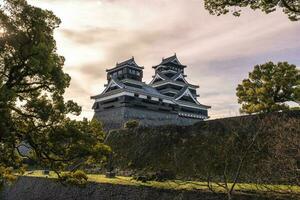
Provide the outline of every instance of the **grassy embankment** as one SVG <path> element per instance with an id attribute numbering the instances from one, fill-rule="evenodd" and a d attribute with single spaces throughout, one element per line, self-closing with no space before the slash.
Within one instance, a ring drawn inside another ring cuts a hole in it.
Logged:
<path id="1" fill-rule="evenodd" d="M 172 180 L 161 182 L 155 181 L 151 181 L 143 182 L 134 180 L 130 177 L 118 176 L 114 178 L 106 178 L 105 175 L 97 174 L 88 174 L 88 181 L 91 182 L 111 184 L 127 185 L 138 186 L 142 186 L 158 188 L 162 189 L 183 190 L 208 190 L 207 184 L 206 182 L 190 181 Z M 256 193 L 259 192 L 265 192 L 272 191 L 272 193 L 291 193 L 289 192 L 296 193 L 300 195 L 300 186 L 274 185 L 259 185 L 243 183 L 238 183 L 235 188 L 236 191 Z M 57 175 L 51 171 L 49 175 L 45 175 L 40 171 L 36 171 L 29 173 L 25 173 L 25 176 L 38 177 L 57 178 Z M 213 187 L 220 192 L 225 191 L 221 187 L 214 183 Z"/>

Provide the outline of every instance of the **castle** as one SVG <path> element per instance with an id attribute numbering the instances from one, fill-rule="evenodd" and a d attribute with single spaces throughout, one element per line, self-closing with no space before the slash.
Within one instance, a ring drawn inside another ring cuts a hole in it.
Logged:
<path id="1" fill-rule="evenodd" d="M 107 70 L 107 83 L 104 90 L 101 94 L 90 97 L 95 101 L 92 108 L 94 109 L 95 113 L 94 117 L 98 119 L 102 122 L 105 129 L 118 128 L 122 127 L 130 119 L 138 120 L 142 126 L 153 126 L 170 124 L 183 125 L 190 125 L 194 123 L 208 118 L 208 110 L 210 106 L 200 104 L 197 99 L 199 96 L 195 90 L 200 86 L 188 83 L 185 78 L 184 70 L 186 66 L 180 63 L 176 55 L 163 59 L 160 64 L 153 66 L 155 73 L 152 80 L 149 84 L 142 82 L 144 67 L 137 65 L 133 57 L 130 59 L 120 63 L 117 63 L 115 67 Z"/>

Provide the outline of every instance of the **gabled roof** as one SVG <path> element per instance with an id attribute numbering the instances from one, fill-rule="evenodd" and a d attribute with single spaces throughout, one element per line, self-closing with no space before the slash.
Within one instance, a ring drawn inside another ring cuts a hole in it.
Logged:
<path id="1" fill-rule="evenodd" d="M 175 89 L 171 88 L 166 88 L 161 90 L 160 89 L 160 93 L 164 94 L 167 93 L 172 93 L 176 95 L 180 92 L 179 91 Z"/>
<path id="2" fill-rule="evenodd" d="M 180 100 L 184 95 L 188 95 L 195 103 L 199 105 L 200 104 L 190 91 L 188 87 L 189 86 L 186 86 L 182 88 L 177 95 L 174 96 L 175 100 Z"/>
<path id="3" fill-rule="evenodd" d="M 169 80 L 169 78 L 165 75 L 163 73 L 157 72 L 150 83 L 148 84 L 152 84 L 155 80 L 159 79 L 164 80 Z"/>
<path id="4" fill-rule="evenodd" d="M 135 61 L 134 58 L 135 57 L 133 57 L 129 59 L 121 62 L 120 63 L 116 63 L 116 65 L 117 67 L 125 65 L 133 65 L 138 66 Z"/>
<path id="5" fill-rule="evenodd" d="M 101 94 L 103 94 L 107 92 L 108 89 L 109 91 L 109 88 L 116 86 L 120 88 L 124 88 L 125 86 L 123 83 L 114 78 L 111 78 L 110 82 L 109 83 L 105 89 Z"/>
<path id="6" fill-rule="evenodd" d="M 112 78 L 106 88 L 101 94 L 97 95 L 91 97 L 91 99 L 96 99 L 110 96 L 123 92 L 139 93 L 140 94 L 147 95 L 163 99 L 166 99 L 172 101 L 172 102 L 181 106 L 185 106 L 190 107 L 204 109 L 210 108 L 210 106 L 207 106 L 199 103 L 195 97 L 194 97 L 190 91 L 187 86 L 181 89 L 178 94 L 173 97 L 168 96 L 163 94 L 158 91 L 153 87 L 142 82 L 137 81 L 133 80 L 129 80 L 123 79 L 122 81 Z M 186 94 L 186 93 L 196 102 L 190 102 L 181 100 L 182 96 Z M 126 82 L 128 81 L 134 83 L 138 85 L 138 84 L 142 86 L 141 88 L 134 87 L 129 85 L 127 85 L 122 82 Z M 119 88 L 114 90 L 108 91 L 108 89 L 113 86 L 118 86 Z"/>
<path id="7" fill-rule="evenodd" d="M 164 64 L 172 62 L 173 63 L 177 64 L 182 65 L 178 59 L 175 53 L 174 55 L 166 58 L 163 58 L 161 64 Z"/>
<path id="8" fill-rule="evenodd" d="M 179 78 L 180 78 L 187 84 L 189 84 L 185 79 L 183 74 L 179 72 L 180 73 L 178 73 L 171 77 L 171 79 L 175 81 Z"/>
<path id="9" fill-rule="evenodd" d="M 182 82 L 176 81 L 170 80 L 172 79 L 168 79 L 166 80 L 165 80 L 153 83 L 154 84 L 150 84 L 151 86 L 156 87 L 163 85 L 170 84 L 174 85 L 183 86 L 181 87 L 187 86 L 194 89 L 199 88 L 199 86 L 197 85 L 190 84 L 186 84 Z"/>
<path id="10" fill-rule="evenodd" d="M 130 92 L 136 92 L 142 94 L 164 99 L 173 100 L 171 97 L 164 95 L 160 93 L 156 90 L 156 88 L 150 86 L 142 82 L 133 80 L 128 80 L 124 79 L 121 81 L 112 78 L 106 88 L 101 94 L 90 97 L 93 99 L 96 99 L 100 97 L 108 96 L 117 92 L 127 91 Z M 127 85 L 122 81 L 126 82 L 128 81 L 137 85 L 141 85 L 142 87 L 140 88 L 129 85 Z M 107 90 L 114 84 L 116 84 L 119 88 L 115 90 L 109 91 Z"/>
<path id="11" fill-rule="evenodd" d="M 162 58 L 162 60 L 160 64 L 152 67 L 154 68 L 154 69 L 158 67 L 158 66 L 171 64 L 174 65 L 181 67 L 181 68 L 185 68 L 186 66 L 181 64 L 176 55 L 176 52 L 174 55 L 166 58 Z"/>
<path id="12" fill-rule="evenodd" d="M 185 77 L 187 76 L 185 75 L 180 72 L 177 73 L 171 77 L 172 80 L 177 79 L 181 74 L 184 78 Z"/>
<path id="13" fill-rule="evenodd" d="M 145 68 L 142 66 L 137 65 L 134 59 L 134 57 L 133 57 L 129 59 L 121 62 L 120 63 L 116 63 L 116 66 L 115 67 L 110 69 L 106 69 L 106 72 L 110 72 L 115 70 L 118 69 L 128 66 L 136 68 L 141 70 Z"/>
<path id="14" fill-rule="evenodd" d="M 171 82 L 171 83 L 176 81 L 178 78 L 182 78 L 184 82 L 185 83 L 189 85 L 191 87 L 195 88 L 199 88 L 199 86 L 197 85 L 190 84 L 186 81 L 184 77 L 186 77 L 181 73 L 179 72 L 170 78 L 165 75 L 164 74 L 160 72 L 156 72 L 155 76 L 153 76 L 153 78 L 151 82 L 148 84 L 152 85 L 153 84 L 155 80 L 159 79 L 163 79 L 161 80 L 164 81 Z"/>
<path id="15" fill-rule="evenodd" d="M 198 104 L 193 104 L 195 103 L 184 101 L 178 100 L 174 102 L 177 102 L 175 103 L 181 106 L 191 107 L 195 108 L 199 108 L 199 107 L 203 109 L 208 109 L 212 107 L 210 106 L 208 106 L 200 103 Z"/>

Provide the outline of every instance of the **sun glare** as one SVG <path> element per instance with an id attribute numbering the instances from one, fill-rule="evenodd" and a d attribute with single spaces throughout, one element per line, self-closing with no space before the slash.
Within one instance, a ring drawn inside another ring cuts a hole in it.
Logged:
<path id="1" fill-rule="evenodd" d="M 0 28 L 0 35 L 1 37 L 4 33 L 4 29 L 2 28 Z"/>

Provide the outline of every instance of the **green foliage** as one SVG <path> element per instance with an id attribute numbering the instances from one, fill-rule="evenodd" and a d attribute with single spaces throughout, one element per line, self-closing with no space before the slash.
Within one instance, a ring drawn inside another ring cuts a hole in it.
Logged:
<path id="1" fill-rule="evenodd" d="M 35 149 L 35 155 L 33 159 L 35 158 L 40 165 L 53 170 L 63 171 L 64 170 L 73 170 L 82 167 L 91 165 L 94 163 L 100 163 L 107 160 L 106 159 L 110 152 L 110 148 L 103 144 L 104 138 L 104 132 L 102 131 L 101 124 L 96 120 L 89 121 L 85 119 L 82 121 L 77 121 L 66 119 L 65 121 L 57 126 L 52 126 L 48 132 L 44 134 L 44 137 L 40 141 L 44 144 L 41 148 L 37 147 Z M 48 159 L 39 160 L 43 158 L 43 154 L 47 155 Z"/>
<path id="2" fill-rule="evenodd" d="M 24 157 L 29 157 L 37 162 L 42 166 L 59 172 L 61 170 L 76 169 L 86 164 L 103 161 L 110 150 L 103 142 L 104 135 L 101 126 L 98 122 L 84 120 L 80 122 L 68 119 L 67 114 L 79 115 L 82 108 L 72 101 L 65 102 L 63 95 L 70 82 L 70 76 L 63 72 L 64 58 L 56 53 L 56 43 L 53 37 L 53 31 L 60 25 L 60 20 L 50 11 L 31 6 L 24 0 L 3 0 L 0 6 L 0 120 L 0 181 L 2 182 L 13 174 L 22 173 Z M 25 143 L 32 148 L 32 155 L 22 155 L 18 148 Z M 8 173 L 9 169 L 14 169 L 12 173 Z"/>
<path id="3" fill-rule="evenodd" d="M 84 171 L 80 170 L 76 170 L 75 172 L 71 172 L 63 173 L 61 179 L 62 177 L 62 181 L 63 180 L 69 184 L 79 186 L 85 186 L 87 182 L 88 178 L 88 177 Z"/>
<path id="4" fill-rule="evenodd" d="M 241 10 L 241 8 L 248 7 L 254 10 L 258 9 L 266 13 L 267 14 L 276 11 L 277 8 L 281 8 L 285 14 L 287 14 L 289 18 L 291 21 L 295 21 L 300 20 L 300 5 L 299 1 L 295 0 L 205 0 L 204 3 L 206 9 L 212 14 L 219 15 L 226 14 L 231 11 L 234 16 L 240 16 Z"/>
<path id="5" fill-rule="evenodd" d="M 139 122 L 136 120 L 131 120 L 127 121 L 124 125 L 124 127 L 127 129 L 133 129 L 138 127 L 139 126 Z"/>
<path id="6" fill-rule="evenodd" d="M 174 180 L 176 178 L 174 173 L 172 171 L 164 170 L 160 170 L 157 172 L 149 172 L 141 171 L 137 173 L 134 174 L 133 179 L 137 180 L 138 181 L 144 182 L 151 181 L 157 181 L 161 182 L 169 180 Z"/>
<path id="7" fill-rule="evenodd" d="M 12 182 L 16 180 L 16 175 L 15 177 L 13 168 L 11 168 L 0 166 L 0 191 L 5 181 L 8 182 Z"/>
<path id="8" fill-rule="evenodd" d="M 253 71 L 249 73 L 249 78 L 243 80 L 241 84 L 238 85 L 237 90 L 238 101 L 242 106 L 241 111 L 245 113 L 253 113 L 268 112 L 286 110 L 290 108 L 285 102 L 291 101 L 300 103 L 300 72 L 295 65 L 291 65 L 286 62 L 276 64 L 269 62 L 264 64 L 255 66 Z"/>

